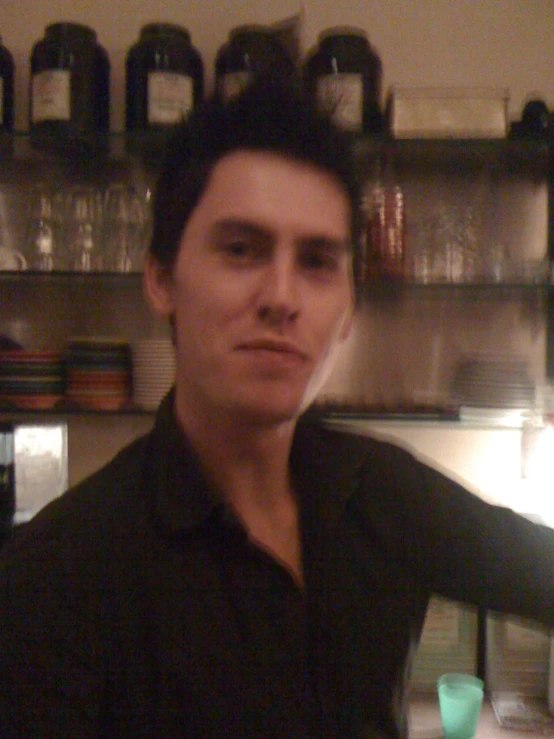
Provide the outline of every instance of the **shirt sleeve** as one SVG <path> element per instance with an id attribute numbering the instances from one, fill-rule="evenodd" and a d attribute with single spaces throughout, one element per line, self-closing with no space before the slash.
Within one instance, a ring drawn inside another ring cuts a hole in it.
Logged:
<path id="1" fill-rule="evenodd" d="M 358 504 L 367 522 L 377 534 L 383 547 L 395 558 L 409 568 L 429 592 L 509 614 L 530 618 L 549 626 L 554 627 L 554 530 L 534 523 L 506 508 L 489 504 L 436 470 L 419 461 L 403 450 L 384 443 L 378 456 L 374 453 L 363 468 L 359 487 Z"/>
<path id="2" fill-rule="evenodd" d="M 22 535 L 4 549 L 0 562 L 0 736 L 9 739 L 36 737 L 40 739 L 95 738 L 102 736 L 100 725 L 103 687 L 104 657 L 101 649 L 103 622 L 98 606 L 100 585 L 84 548 L 73 548 L 64 540 L 63 531 L 48 528 L 37 535 Z"/>

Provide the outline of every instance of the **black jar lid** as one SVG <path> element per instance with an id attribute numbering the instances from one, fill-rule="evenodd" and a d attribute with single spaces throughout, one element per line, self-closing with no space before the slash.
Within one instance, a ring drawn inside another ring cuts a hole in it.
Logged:
<path id="1" fill-rule="evenodd" d="M 364 29 L 352 26 L 339 26 L 326 29 L 319 34 L 318 38 L 318 42 L 321 48 L 325 49 L 334 47 L 338 44 L 354 44 L 366 50 L 369 46 L 368 35 Z"/>
<path id="2" fill-rule="evenodd" d="M 164 37 L 169 37 L 173 38 L 178 37 L 182 42 L 190 43 L 191 39 L 189 30 L 186 28 L 177 24 L 167 23 L 157 23 L 153 22 L 143 26 L 140 31 L 140 40 Z"/>
<path id="3" fill-rule="evenodd" d="M 2 65 L 3 69 L 3 73 L 6 74 L 11 67 L 11 71 L 13 71 L 14 64 L 12 55 L 7 47 L 3 45 L 3 40 L 0 34 L 0 61 Z"/>
<path id="4" fill-rule="evenodd" d="M 46 36 L 61 39 L 74 39 L 85 40 L 95 42 L 97 35 L 93 29 L 83 24 L 63 21 L 48 25 L 45 30 Z"/>
<path id="5" fill-rule="evenodd" d="M 281 61 L 287 64 L 292 63 L 288 53 L 283 44 L 272 30 L 266 26 L 253 24 L 246 24 L 237 26 L 230 30 L 227 43 L 220 48 L 217 59 L 222 59 L 226 54 L 245 53 L 254 55 L 251 61 L 255 68 L 260 61 L 260 57 L 267 53 L 268 60 Z M 257 57 L 257 63 L 254 58 Z"/>
<path id="6" fill-rule="evenodd" d="M 269 29 L 265 26 L 253 24 L 245 24 L 234 27 L 229 33 L 229 39 L 232 40 L 243 37 L 248 38 L 257 36 L 261 36 L 265 38 L 271 37 L 272 35 Z"/>

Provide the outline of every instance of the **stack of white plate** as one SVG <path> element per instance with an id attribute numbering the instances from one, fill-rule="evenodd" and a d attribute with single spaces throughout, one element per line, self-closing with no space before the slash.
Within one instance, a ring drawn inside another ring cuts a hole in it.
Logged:
<path id="1" fill-rule="evenodd" d="M 484 354 L 480 356 L 461 361 L 456 370 L 453 380 L 453 391 L 461 405 L 485 408 L 528 408 L 533 404 L 534 390 L 534 384 L 530 377 L 528 366 L 525 360 L 517 355 L 507 355 L 493 356 Z"/>
<path id="2" fill-rule="evenodd" d="M 170 339 L 144 339 L 134 343 L 132 348 L 133 366 L 133 399 L 136 405 L 147 410 L 156 410 L 164 396 L 174 383 L 175 375 L 175 351 Z"/>

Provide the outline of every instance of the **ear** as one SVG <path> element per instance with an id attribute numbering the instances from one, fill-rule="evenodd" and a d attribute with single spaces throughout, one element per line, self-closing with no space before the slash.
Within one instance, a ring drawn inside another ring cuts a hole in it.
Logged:
<path id="1" fill-rule="evenodd" d="M 145 292 L 149 302 L 156 313 L 161 317 L 168 317 L 174 313 L 175 306 L 174 295 L 174 285 L 170 268 L 162 265 L 154 258 L 150 256 L 147 259 L 144 270 L 144 282 Z"/>

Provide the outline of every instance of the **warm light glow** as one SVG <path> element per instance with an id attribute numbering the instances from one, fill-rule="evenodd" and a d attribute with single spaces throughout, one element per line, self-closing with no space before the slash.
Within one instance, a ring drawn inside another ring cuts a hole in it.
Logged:
<path id="1" fill-rule="evenodd" d="M 529 482 L 529 492 L 535 499 L 535 509 L 543 521 L 550 526 L 554 526 L 554 427 L 551 423 L 543 426 L 534 426 L 524 427 L 522 433 L 522 477 Z"/>

